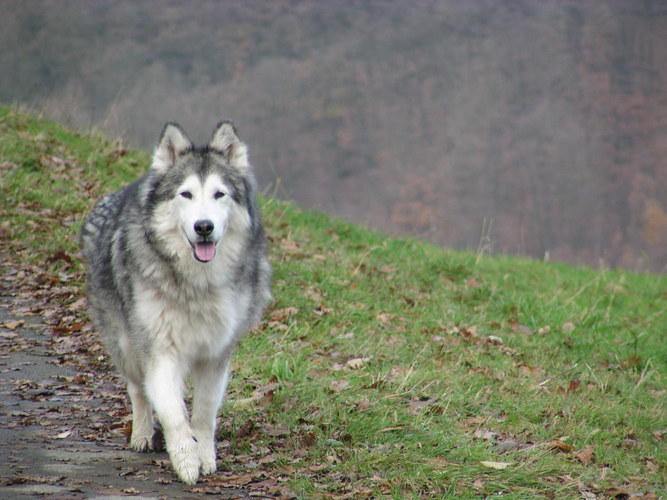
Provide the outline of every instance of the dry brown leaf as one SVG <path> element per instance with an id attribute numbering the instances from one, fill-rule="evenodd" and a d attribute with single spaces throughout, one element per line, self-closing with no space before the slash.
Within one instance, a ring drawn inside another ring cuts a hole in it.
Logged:
<path id="1" fill-rule="evenodd" d="M 582 450 L 573 454 L 583 465 L 588 465 L 592 461 L 594 454 L 594 450 L 592 445 L 590 445 Z"/>
<path id="2" fill-rule="evenodd" d="M 253 476 L 249 474 L 244 474 L 242 475 L 238 475 L 227 477 L 225 477 L 225 483 L 230 485 L 239 486 L 244 486 L 252 482 Z"/>
<path id="3" fill-rule="evenodd" d="M 24 326 L 25 323 L 24 320 L 14 320 L 12 321 L 8 321 L 1 325 L 3 327 L 13 331 L 17 330 L 20 327 Z"/>
<path id="4" fill-rule="evenodd" d="M 330 390 L 336 393 L 339 393 L 348 388 L 352 385 L 351 384 L 345 380 L 334 380 L 328 386 Z"/>
<path id="5" fill-rule="evenodd" d="M 319 316 L 323 316 L 329 314 L 333 312 L 333 309 L 322 305 L 319 306 L 319 307 L 313 310 L 313 312 Z"/>
<path id="6" fill-rule="evenodd" d="M 324 297 L 323 297 L 322 293 L 321 293 L 313 288 L 314 287 L 309 287 L 303 292 L 303 296 L 315 302 L 322 302 Z"/>
<path id="7" fill-rule="evenodd" d="M 426 460 L 428 461 L 426 462 L 435 469 L 438 470 L 443 471 L 447 469 L 447 468 L 451 466 L 451 463 L 447 461 L 448 460 L 444 457 L 437 457 Z"/>
<path id="8" fill-rule="evenodd" d="M 296 252 L 300 250 L 299 244 L 296 241 L 284 239 L 280 241 L 280 247 L 287 252 Z"/>
<path id="9" fill-rule="evenodd" d="M 377 432 L 384 433 L 392 432 L 396 431 L 401 430 L 405 427 L 401 426 L 392 426 L 380 430 L 380 431 Z"/>
<path id="10" fill-rule="evenodd" d="M 85 296 L 69 305 L 67 308 L 70 311 L 76 311 L 85 310 L 87 307 L 87 300 Z"/>
<path id="11" fill-rule="evenodd" d="M 571 452 L 574 450 L 574 446 L 568 445 L 562 442 L 561 439 L 557 439 L 549 443 L 548 449 L 555 450 L 567 453 Z"/>
<path id="12" fill-rule="evenodd" d="M 0 163 L 0 170 L 8 170 L 16 168 L 18 168 L 18 165 L 10 161 L 5 161 Z"/>
<path id="13" fill-rule="evenodd" d="M 604 488 L 603 491 L 606 498 L 613 499 L 617 498 L 619 499 L 624 498 L 628 498 L 629 496 L 627 491 L 617 487 L 613 486 L 608 488 Z M 643 494 L 641 498 L 646 498 Z"/>
<path id="14" fill-rule="evenodd" d="M 486 441 L 488 441 L 492 440 L 498 435 L 494 432 L 487 430 L 478 429 L 473 433 L 473 437 L 477 439 L 482 439 Z"/>
<path id="15" fill-rule="evenodd" d="M 371 405 L 369 398 L 365 398 L 363 399 L 357 403 L 357 409 L 360 411 L 366 411 L 370 409 Z"/>
<path id="16" fill-rule="evenodd" d="M 394 318 L 395 314 L 380 312 L 382 313 L 377 313 L 376 318 L 376 320 L 380 322 L 385 324 L 389 324 Z"/>
<path id="17" fill-rule="evenodd" d="M 286 308 L 280 309 L 273 311 L 269 317 L 269 320 L 272 321 L 283 322 L 293 315 L 298 313 L 299 309 L 295 307 L 288 307 Z"/>
<path id="18" fill-rule="evenodd" d="M 345 364 L 345 369 L 355 370 L 361 368 L 370 362 L 373 358 L 373 356 L 369 356 L 367 357 L 361 357 L 355 358 L 348 360 Z"/>
<path id="19" fill-rule="evenodd" d="M 576 392 L 579 388 L 581 381 L 578 379 L 575 379 L 571 380 L 567 389 L 568 394 L 569 393 Z"/>

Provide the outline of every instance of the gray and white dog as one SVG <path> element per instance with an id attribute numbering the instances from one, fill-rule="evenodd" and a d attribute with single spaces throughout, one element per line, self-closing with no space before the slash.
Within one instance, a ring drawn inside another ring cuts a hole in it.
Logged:
<path id="1" fill-rule="evenodd" d="M 223 400 L 229 378 L 232 354 L 242 334 L 260 320 L 263 309 L 270 299 L 270 267 L 266 253 L 266 244 L 255 195 L 256 185 L 245 147 L 231 122 L 220 122 L 207 145 L 196 148 L 177 124 L 168 122 L 163 130 L 148 174 L 128 187 L 108 195 L 97 204 L 82 228 L 82 244 L 88 274 L 87 293 L 94 319 L 116 364 L 127 380 L 133 415 L 130 447 L 139 451 L 152 450 L 153 408 L 161 424 L 172 465 L 182 482 L 194 484 L 201 475 L 216 471 L 215 433 L 216 415 Z M 187 375 L 191 378 L 193 393 L 192 415 L 190 420 L 184 399 Z"/>

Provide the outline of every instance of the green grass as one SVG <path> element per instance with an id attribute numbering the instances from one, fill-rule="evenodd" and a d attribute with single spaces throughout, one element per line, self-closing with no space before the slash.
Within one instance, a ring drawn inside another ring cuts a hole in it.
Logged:
<path id="1" fill-rule="evenodd" d="M 392 238 L 272 199 L 261 200 L 274 272 L 274 301 L 260 327 L 246 336 L 235 357 L 234 376 L 220 424 L 223 469 L 241 472 L 254 460 L 255 469 L 286 484 L 298 497 L 430 497 L 579 498 L 586 495 L 604 498 L 620 493 L 661 495 L 666 486 L 667 451 L 665 446 L 667 386 L 667 277 L 608 270 L 594 270 L 532 260 L 449 251 L 417 240 Z M 45 120 L 0 107 L 0 236 L 4 270 L 31 265 L 50 275 L 62 277 L 63 268 L 77 292 L 61 299 L 66 302 L 80 299 L 83 278 L 76 239 L 82 218 L 99 196 L 132 181 L 148 168 L 149 157 L 93 134 L 77 134 Z M 480 462 L 510 464 L 500 471 Z"/>

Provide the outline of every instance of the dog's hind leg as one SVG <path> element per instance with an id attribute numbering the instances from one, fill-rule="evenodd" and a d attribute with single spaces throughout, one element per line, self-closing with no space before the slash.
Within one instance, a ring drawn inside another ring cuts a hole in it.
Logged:
<path id="1" fill-rule="evenodd" d="M 228 384 L 231 361 L 231 356 L 227 356 L 223 362 L 210 361 L 198 363 L 192 373 L 192 378 L 194 389 L 193 410 L 191 422 L 195 438 L 197 442 L 198 453 L 202 464 L 202 474 L 209 474 L 216 471 L 215 429 L 217 412 L 222 402 Z"/>
<path id="2" fill-rule="evenodd" d="M 199 474 L 201 461 L 198 454 L 197 447 L 189 421 L 184 400 L 184 393 L 185 389 L 184 376 L 181 366 L 171 353 L 155 353 L 146 372 L 146 392 L 156 412 L 162 427 L 168 452 L 172 466 L 181 480 L 187 484 L 196 484 Z"/>
<path id="3" fill-rule="evenodd" d="M 148 451 L 153 449 L 152 439 L 154 431 L 151 405 L 145 396 L 143 388 L 130 380 L 128 380 L 128 391 L 131 401 L 133 418 L 132 423 L 132 432 L 130 442 L 130 447 L 137 451 Z"/>

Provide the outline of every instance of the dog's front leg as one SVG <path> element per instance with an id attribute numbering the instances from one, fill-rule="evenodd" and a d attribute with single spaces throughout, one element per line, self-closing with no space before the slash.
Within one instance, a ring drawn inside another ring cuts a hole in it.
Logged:
<path id="1" fill-rule="evenodd" d="M 128 379 L 128 391 L 131 401 L 133 417 L 132 424 L 132 432 L 130 442 L 130 447 L 137 451 L 147 451 L 153 449 L 152 439 L 154 431 L 151 405 L 145 395 L 143 387 L 133 381 Z"/>
<path id="2" fill-rule="evenodd" d="M 208 474 L 216 471 L 215 429 L 217 412 L 221 404 L 228 384 L 231 361 L 231 353 L 222 361 L 207 361 L 196 364 L 192 373 L 192 378 L 194 389 L 192 424 L 194 435 L 197 441 L 198 452 L 202 463 L 202 474 Z"/>
<path id="3" fill-rule="evenodd" d="M 199 476 L 200 460 L 197 450 L 197 445 L 190 425 L 184 400 L 184 374 L 179 367 L 179 363 L 168 354 L 160 353 L 153 356 L 146 378 L 146 391 L 156 412 L 163 429 L 167 449 L 172 465 L 180 479 L 187 484 L 195 484 Z"/>

